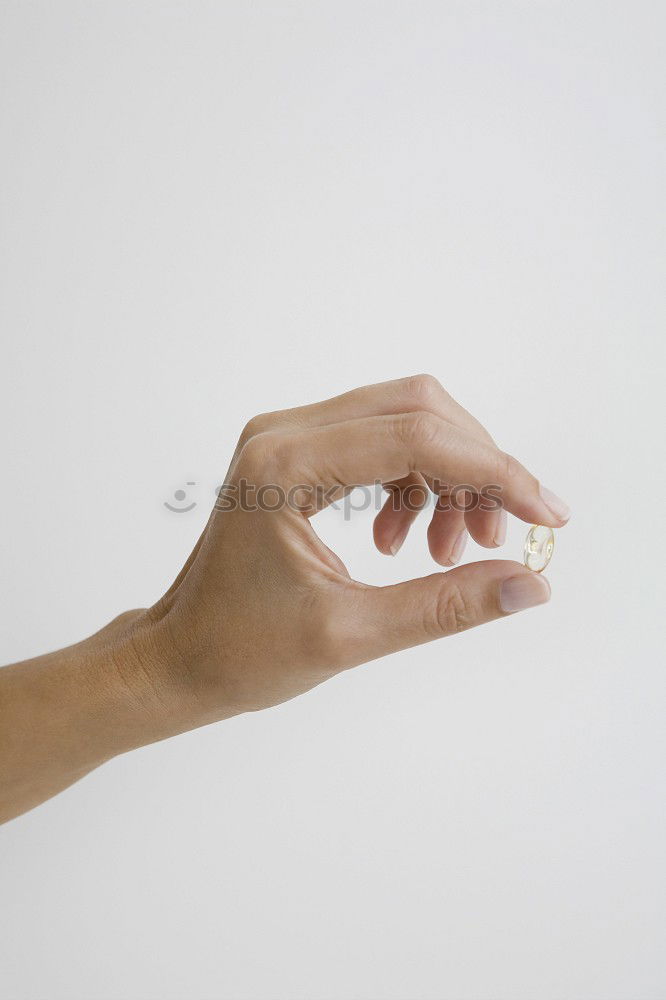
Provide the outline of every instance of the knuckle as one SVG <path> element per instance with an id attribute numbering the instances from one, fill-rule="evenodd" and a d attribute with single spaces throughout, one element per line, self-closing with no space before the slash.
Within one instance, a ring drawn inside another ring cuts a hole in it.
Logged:
<path id="1" fill-rule="evenodd" d="M 243 448 L 251 439 L 270 430 L 273 424 L 273 415 L 270 413 L 262 413 L 251 417 L 245 425 L 241 433 L 239 440 L 239 450 Z"/>
<path id="2" fill-rule="evenodd" d="M 235 476 L 248 478 L 256 484 L 273 484 L 284 487 L 291 483 L 292 477 L 296 474 L 301 447 L 299 435 L 280 430 L 270 430 L 251 437 L 244 445 L 239 454 L 235 467 Z"/>
<path id="3" fill-rule="evenodd" d="M 238 468 L 246 474 L 250 474 L 256 482 L 264 477 L 278 466 L 280 454 L 280 449 L 278 444 L 279 436 L 268 432 L 263 432 L 249 438 L 242 447 L 238 462 Z"/>
<path id="4" fill-rule="evenodd" d="M 497 471 L 500 481 L 512 481 L 520 474 L 522 467 L 518 461 L 512 455 L 499 450 L 497 458 Z"/>
<path id="5" fill-rule="evenodd" d="M 450 584 L 441 588 L 436 602 L 434 626 L 437 635 L 448 635 L 458 633 L 472 626 L 475 622 L 474 610 L 469 599 L 458 585 Z"/>
<path id="6" fill-rule="evenodd" d="M 409 398 L 415 402 L 417 406 L 427 408 L 441 398 L 444 391 L 439 381 L 433 376 L 429 374 L 418 374 L 413 376 L 408 377 L 406 381 L 406 391 Z"/>
<path id="7" fill-rule="evenodd" d="M 397 418 L 395 426 L 397 438 L 410 449 L 426 444 L 434 439 L 438 431 L 438 419 L 429 412 L 418 411 L 401 415 Z"/>

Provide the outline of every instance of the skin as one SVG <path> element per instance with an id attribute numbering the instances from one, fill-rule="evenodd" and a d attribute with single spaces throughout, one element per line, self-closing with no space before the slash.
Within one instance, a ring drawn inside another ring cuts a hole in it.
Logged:
<path id="1" fill-rule="evenodd" d="M 303 489 L 298 495 L 302 508 L 213 510 L 202 536 L 172 586 L 153 607 L 128 611 L 93 636 L 73 646 L 0 670 L 0 821 L 5 821 L 49 798 L 114 756 L 199 726 L 275 705 L 301 694 L 343 670 L 408 647 L 452 634 L 548 601 L 549 583 L 517 562 L 489 559 L 388 587 L 372 587 L 352 580 L 340 559 L 320 541 L 311 524 L 315 494 Z M 382 553 L 395 555 L 418 511 L 413 509 L 433 488 L 441 498 L 428 529 L 429 550 L 437 563 L 448 568 L 460 559 L 468 533 L 484 547 L 497 547 L 505 539 L 507 511 L 526 522 L 562 527 L 569 510 L 516 460 L 499 449 L 485 429 L 430 376 L 422 375 L 358 389 L 325 402 L 254 417 L 243 431 L 225 481 L 230 492 L 239 484 L 320 487 L 338 497 L 351 487 L 381 480 L 390 494 L 374 525 L 374 541 Z M 487 483 L 500 485 L 503 509 L 446 510 L 444 484 L 466 484 L 469 497 L 477 500 Z"/>

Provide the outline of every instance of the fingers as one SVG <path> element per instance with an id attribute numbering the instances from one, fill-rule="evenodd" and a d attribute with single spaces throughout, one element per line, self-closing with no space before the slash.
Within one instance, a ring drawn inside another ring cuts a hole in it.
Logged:
<path id="1" fill-rule="evenodd" d="M 438 499 L 427 533 L 429 551 L 435 561 L 444 566 L 452 566 L 458 563 L 462 557 L 468 540 L 468 532 L 465 525 L 465 516 L 463 512 L 452 507 L 447 508 L 445 498 Z"/>
<path id="2" fill-rule="evenodd" d="M 396 555 L 405 540 L 411 525 L 428 501 L 430 494 L 429 488 L 423 477 L 418 473 L 413 473 L 395 483 L 383 484 L 390 493 L 381 510 L 375 519 L 373 527 L 374 542 L 381 553 L 388 555 Z"/>
<path id="3" fill-rule="evenodd" d="M 398 480 L 417 471 L 443 482 L 467 485 L 469 489 L 481 494 L 491 485 L 496 486 L 505 508 L 524 521 L 558 527 L 568 520 L 568 507 L 551 493 L 541 489 L 537 480 L 517 460 L 432 414 L 418 412 L 406 414 L 365 418 L 291 434 L 261 435 L 249 441 L 238 460 L 256 472 L 264 472 L 292 485 L 298 483 L 324 489 Z"/>
<path id="4" fill-rule="evenodd" d="M 465 512 L 464 518 L 470 534 L 477 543 L 487 548 L 494 548 L 502 545 L 506 539 L 507 525 L 507 512 L 503 509 L 492 511 L 483 511 L 478 506 Z"/>
<path id="5" fill-rule="evenodd" d="M 446 391 L 436 378 L 430 375 L 421 374 L 358 388 L 323 401 L 299 407 L 261 414 L 249 421 L 241 436 L 241 445 L 256 434 L 273 430 L 296 430 L 321 426 L 366 417 L 412 412 L 420 410 L 431 413 L 465 428 L 469 433 L 489 443 L 494 443 L 485 428 Z"/>
<path id="6" fill-rule="evenodd" d="M 305 406 L 260 415 L 252 419 L 243 432 L 234 460 L 251 437 L 270 431 L 288 433 L 375 416 L 404 414 L 422 412 L 434 415 L 466 432 L 470 436 L 496 449 L 495 443 L 483 425 L 449 395 L 436 379 L 429 375 L 415 375 L 409 377 L 359 388 L 327 400 Z M 398 504 L 386 502 L 376 521 L 375 538 L 378 549 L 386 554 L 396 554 L 417 514 L 416 506 L 405 503 Z M 436 510 L 428 533 L 429 547 L 435 559 L 444 565 L 452 565 L 457 544 L 458 558 L 462 551 L 464 539 L 458 529 L 459 515 Z M 483 511 L 477 506 L 465 516 L 467 531 L 481 545 L 491 548 L 502 543 L 506 530 L 506 516 L 499 511 Z M 420 471 L 406 478 L 397 480 L 394 485 L 397 491 L 409 491 L 422 476 Z M 563 523 L 568 515 L 565 504 L 557 507 L 557 524 Z"/>
<path id="7" fill-rule="evenodd" d="M 350 637 L 347 643 L 350 666 L 412 646 L 456 633 L 546 602 L 550 599 L 550 588 L 546 579 L 515 562 L 491 560 L 465 565 L 444 574 L 440 573 L 392 586 L 377 588 L 354 586 L 346 612 Z"/>
<path id="8" fill-rule="evenodd" d="M 444 566 L 451 566 L 461 561 L 469 535 L 479 544 L 488 548 L 496 548 L 505 543 L 507 527 L 507 515 L 504 509 L 484 510 L 479 507 L 480 498 L 465 490 L 457 492 L 455 507 L 451 502 L 451 497 L 446 493 L 438 495 L 427 534 L 429 550 L 434 560 Z M 384 485 L 390 494 L 374 522 L 374 540 L 379 551 L 387 555 L 396 555 L 403 543 L 412 524 L 429 499 L 431 492 L 437 494 L 437 487 L 433 480 L 428 481 L 418 472 L 393 483 Z"/>

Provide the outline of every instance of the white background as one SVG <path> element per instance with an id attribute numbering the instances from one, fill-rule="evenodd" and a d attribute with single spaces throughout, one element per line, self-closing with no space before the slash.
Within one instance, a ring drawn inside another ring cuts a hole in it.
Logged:
<path id="1" fill-rule="evenodd" d="M 550 605 L 350 672 L 288 705 L 192 733 L 115 760 L 57 798 L 0 829 L 0 995 L 7 1000 L 651 1000 L 666 997 L 664 539 L 664 8 L 661 3 L 263 2 L 1 2 L 0 7 L 0 279 L 2 283 L 0 661 L 21 659 L 87 636 L 123 609 L 149 605 L 169 585 L 199 534 L 241 427 L 254 412 L 321 399 L 360 384 L 428 370 L 575 511 L 569 526 L 558 534 Z M 359 579 L 380 583 L 433 571 L 422 522 L 395 562 L 372 550 L 370 513 L 351 522 L 328 511 L 319 528 Z M 179 487 L 197 507 L 181 515 L 163 508 Z M 511 524 L 506 555 L 520 559 L 525 525 Z"/>

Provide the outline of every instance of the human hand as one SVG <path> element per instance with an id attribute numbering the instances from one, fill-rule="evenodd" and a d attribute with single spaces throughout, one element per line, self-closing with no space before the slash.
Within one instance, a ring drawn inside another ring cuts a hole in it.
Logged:
<path id="1" fill-rule="evenodd" d="M 0 670 L 0 823 L 36 805 L 117 754 L 223 718 L 277 704 L 298 695 L 344 669 L 406 647 L 451 634 L 549 600 L 548 581 L 513 561 L 482 561 L 388 587 L 372 587 L 352 580 L 341 560 L 315 534 L 310 519 L 322 507 L 355 486 L 381 481 L 391 493 L 375 522 L 375 542 L 383 553 L 396 553 L 430 488 L 440 497 L 428 531 L 429 548 L 436 561 L 449 567 L 460 558 L 467 532 L 488 548 L 503 543 L 507 511 L 524 520 L 556 527 L 565 523 L 569 510 L 514 459 L 498 449 L 486 431 L 430 377 L 418 376 L 356 390 L 326 402 L 253 418 L 241 436 L 218 503 L 188 561 L 170 589 L 152 608 L 127 612 L 92 636 L 69 647 Z M 456 507 L 453 486 L 462 484 L 463 498 L 483 499 L 465 512 Z M 489 486 L 499 489 L 503 506 L 485 502 L 497 494 Z"/>
<path id="2" fill-rule="evenodd" d="M 169 715 L 168 730 L 160 735 L 277 704 L 306 691 L 340 671 L 406 647 L 443 637 L 547 601 L 551 593 L 547 580 L 513 561 L 482 561 L 388 587 L 374 587 L 352 580 L 341 560 L 317 536 L 310 521 L 318 509 L 354 486 L 382 481 L 392 492 L 374 524 L 375 543 L 384 554 L 396 553 L 429 489 L 441 490 L 440 483 L 463 484 L 476 500 L 489 484 L 500 488 L 502 508 L 444 509 L 447 493 L 435 509 L 427 534 L 434 560 L 449 567 L 459 559 L 468 533 L 485 547 L 496 547 L 505 540 L 507 511 L 527 522 L 559 527 L 569 518 L 567 506 L 541 485 L 519 462 L 499 449 L 485 429 L 430 376 L 416 376 L 356 390 L 318 404 L 254 417 L 244 429 L 225 481 L 225 488 L 198 543 L 172 587 L 157 604 L 132 621 L 131 634 L 142 676 L 148 676 Z M 239 500 L 244 483 L 246 500 L 262 487 L 268 507 L 291 492 L 291 501 L 273 511 Z M 131 683 L 132 668 L 123 668 Z"/>

